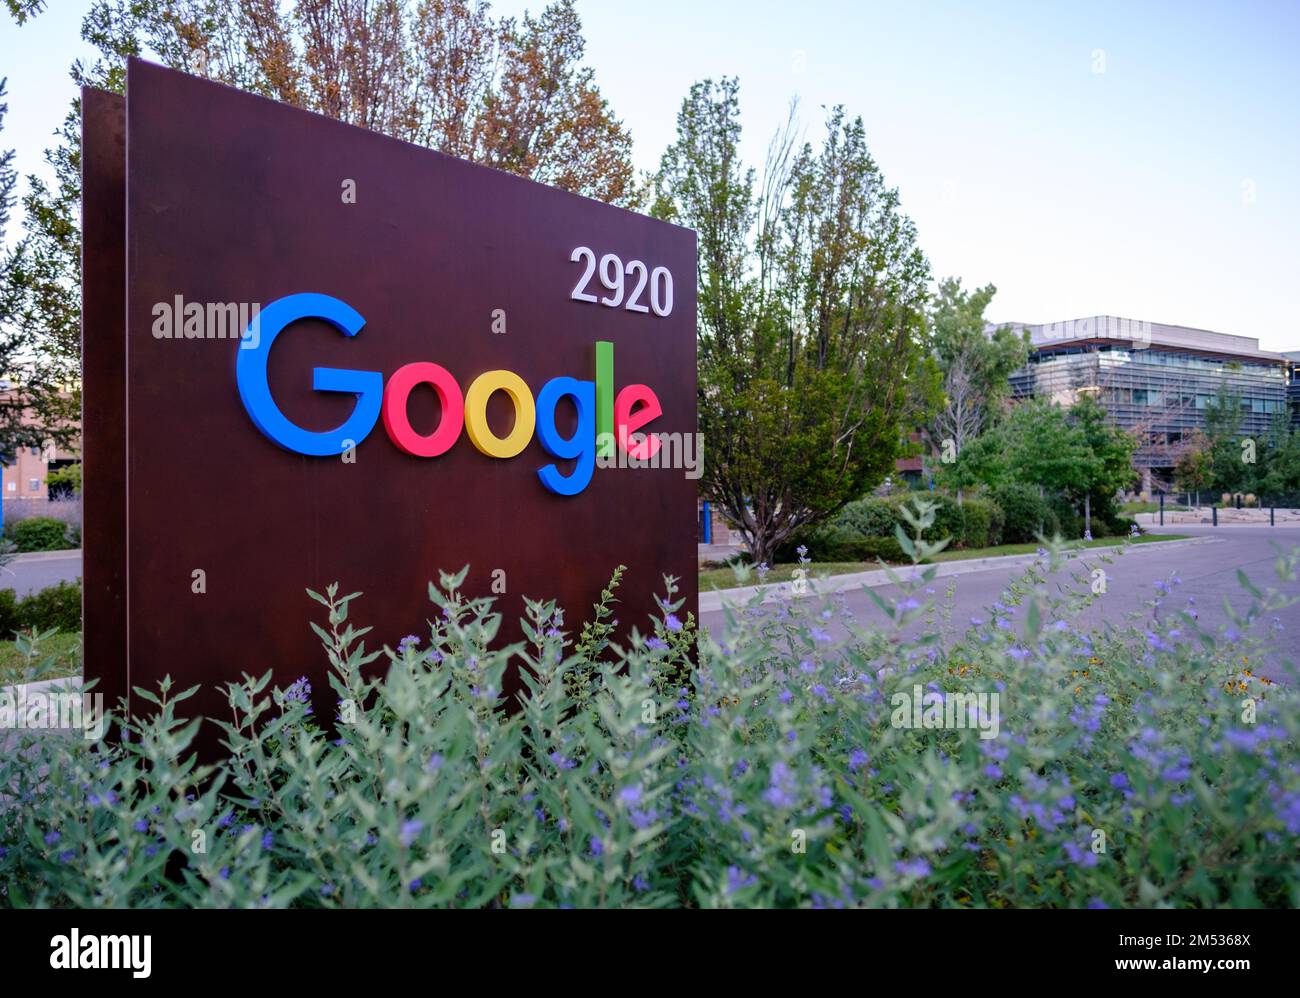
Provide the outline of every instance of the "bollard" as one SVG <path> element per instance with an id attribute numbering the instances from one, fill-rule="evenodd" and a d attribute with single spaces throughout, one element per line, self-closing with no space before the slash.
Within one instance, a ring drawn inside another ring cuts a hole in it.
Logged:
<path id="1" fill-rule="evenodd" d="M 1159 494 L 1159 525 L 1164 526 L 1164 517 L 1165 495 L 1162 490 Z"/>
<path id="2" fill-rule="evenodd" d="M 1270 527 L 1275 526 L 1275 507 L 1270 506 Z"/>
<path id="3" fill-rule="evenodd" d="M 1212 505 L 1212 526 L 1217 527 L 1217 506 Z"/>

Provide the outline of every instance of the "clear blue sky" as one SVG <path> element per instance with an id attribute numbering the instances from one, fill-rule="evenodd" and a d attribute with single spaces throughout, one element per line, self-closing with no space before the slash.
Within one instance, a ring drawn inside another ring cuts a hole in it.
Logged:
<path id="1" fill-rule="evenodd" d="M 1300 349 L 1300 2 L 938 2 L 715 2 L 578 0 L 597 82 L 633 133 L 637 165 L 651 169 L 673 134 L 675 113 L 690 82 L 706 77 L 740 76 L 747 156 L 757 165 L 791 98 L 798 96 L 808 136 L 817 137 L 826 104 L 841 103 L 864 118 L 871 150 L 916 223 L 935 273 L 999 286 L 990 314 L 994 320 L 1049 321 L 1094 314 L 1111 314 L 1258 336 L 1267 349 Z M 73 93 L 65 68 L 84 49 L 77 35 L 85 0 L 53 0 L 52 9 L 21 29 L 0 18 L 0 75 L 8 75 L 10 113 L 2 142 L 18 149 L 21 170 L 34 170 Z M 539 8 L 541 3 L 496 3 L 499 14 Z"/>

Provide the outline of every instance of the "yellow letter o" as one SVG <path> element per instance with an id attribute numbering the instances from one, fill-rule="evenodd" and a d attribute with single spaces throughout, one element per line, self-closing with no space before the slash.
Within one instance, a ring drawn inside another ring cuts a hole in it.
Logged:
<path id="1" fill-rule="evenodd" d="M 471 384 L 465 395 L 465 425 L 467 433 L 475 447 L 484 454 L 496 458 L 511 458 L 523 451 L 533 436 L 535 425 L 535 407 L 533 397 L 528 387 L 519 376 L 509 370 L 494 370 L 480 375 Z M 506 392 L 510 398 L 515 411 L 514 425 L 508 437 L 499 438 L 492 431 L 486 418 L 486 407 L 490 396 L 498 390 Z"/>

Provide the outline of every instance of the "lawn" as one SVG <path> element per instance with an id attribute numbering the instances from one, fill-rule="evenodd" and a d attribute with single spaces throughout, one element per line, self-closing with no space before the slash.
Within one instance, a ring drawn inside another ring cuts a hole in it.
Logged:
<path id="1" fill-rule="evenodd" d="M 40 645 L 36 661 L 40 662 L 49 657 L 54 656 L 53 667 L 38 678 L 44 680 L 80 675 L 82 670 L 82 636 L 80 632 L 56 633 Z M 32 667 L 17 648 L 15 640 L 0 641 L 0 686 L 24 680 Z"/>
<path id="2" fill-rule="evenodd" d="M 984 548 L 943 551 L 934 558 L 934 562 L 956 561 L 1007 555 L 1032 554 L 1041 546 L 1036 543 L 998 545 Z M 737 580 L 734 569 L 726 567 L 699 571 L 700 592 L 759 584 L 758 576 L 751 570 L 747 579 Z M 843 562 L 811 563 L 805 567 L 809 578 L 815 579 L 828 575 L 841 575 L 878 569 L 879 562 Z M 1126 543 L 1142 544 L 1184 539 L 1186 535 L 1166 534 L 1158 535 L 1147 534 L 1132 538 L 1110 537 L 1074 544 L 1075 548 L 1091 548 L 1113 546 Z M 764 580 L 767 584 L 789 581 L 799 565 L 795 563 L 782 563 L 772 567 Z"/>
<path id="3" fill-rule="evenodd" d="M 1152 513 L 1159 512 L 1160 508 L 1159 502 L 1149 501 L 1135 501 L 1121 504 L 1120 512 L 1127 515 L 1131 515 L 1139 513 Z M 1175 511 L 1189 511 L 1192 507 L 1182 504 L 1178 504 L 1167 501 L 1164 508 L 1166 512 Z"/>

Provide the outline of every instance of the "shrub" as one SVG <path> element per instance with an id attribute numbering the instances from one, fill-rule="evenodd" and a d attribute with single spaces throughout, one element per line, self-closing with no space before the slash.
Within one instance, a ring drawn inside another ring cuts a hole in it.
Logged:
<path id="1" fill-rule="evenodd" d="M 831 521 L 833 525 L 851 530 L 863 537 L 893 537 L 895 525 L 902 523 L 898 515 L 896 503 L 886 499 L 874 497 L 866 497 L 847 504 Z"/>
<path id="2" fill-rule="evenodd" d="M 66 632 L 80 631 L 82 622 L 81 589 L 80 581 L 59 583 L 17 600 L 13 589 L 0 590 L 0 640 L 9 639 L 15 631 L 22 630 L 42 632 L 55 629 Z"/>
<path id="3" fill-rule="evenodd" d="M 867 562 L 882 558 L 886 561 L 903 561 L 901 549 L 895 537 L 881 537 L 863 536 L 844 526 L 833 523 L 825 527 L 800 534 L 778 550 L 776 557 L 779 562 L 793 562 L 799 559 L 798 547 L 804 547 L 808 559 L 813 562 Z"/>
<path id="4" fill-rule="evenodd" d="M 1036 486 L 1014 483 L 997 486 L 990 493 L 992 499 L 1002 511 L 1004 519 L 1002 537 L 1003 543 L 1027 543 L 1035 541 L 1040 534 L 1050 537 L 1059 529 L 1059 525 Z"/>
<path id="5" fill-rule="evenodd" d="M 963 514 L 954 497 L 938 493 L 914 492 L 896 494 L 887 498 L 869 497 L 848 504 L 831 522 L 834 526 L 852 531 L 863 537 L 894 538 L 896 526 L 908 531 L 907 522 L 900 512 L 901 507 L 915 503 L 918 499 L 930 502 L 933 506 L 933 523 L 926 529 L 925 538 L 928 542 L 950 538 L 956 543 L 960 543 L 964 529 Z"/>
<path id="6" fill-rule="evenodd" d="M 162 682 L 124 740 L 97 741 L 18 731 L 0 761 L 0 781 L 12 803 L 0 810 L 0 904 L 75 907 L 517 907 L 584 906 L 1293 907 L 1300 878 L 1300 697 L 1293 682 L 1276 686 L 1257 678 L 1270 616 L 1286 595 L 1249 587 L 1239 614 L 1262 634 L 1204 631 L 1196 618 L 1172 612 L 1178 579 L 1167 579 L 1141 620 L 1091 635 L 1078 630 L 1079 592 L 1056 595 L 1044 577 L 1063 563 L 1056 545 L 1016 582 L 1017 605 L 998 604 L 963 635 L 915 635 L 935 570 L 908 581 L 886 628 L 854 627 L 842 642 L 822 630 L 834 598 L 750 603 L 721 644 L 676 617 L 673 602 L 643 620 L 644 641 L 575 641 L 551 602 L 526 601 L 527 643 L 508 651 L 489 644 L 500 622 L 491 600 L 461 597 L 464 572 L 431 587 L 427 629 L 393 649 L 369 650 L 354 627 L 365 598 L 316 593 L 329 685 L 275 684 L 270 672 L 225 687 L 232 715 L 218 720 L 231 755 L 212 771 L 193 767 L 194 725 L 185 724 L 187 692 Z M 912 728 L 895 697 L 930 688 L 939 708 L 974 693 L 1001 696 L 998 719 L 986 708 L 971 727 Z M 528 694 L 516 714 L 497 709 L 506 668 L 520 666 Z M 333 718 L 341 700 L 353 705 L 352 719 L 327 732 L 316 719 Z M 1249 694 L 1259 712 L 1254 725 L 1242 721 L 1240 700 Z M 1278 570 L 1293 578 L 1300 555 L 1292 552 Z M 192 850 L 194 830 L 206 830 L 206 852 Z M 1095 829 L 1106 831 L 1105 852 L 1094 853 Z"/>
<path id="7" fill-rule="evenodd" d="M 963 508 L 957 504 L 956 497 L 938 493 L 915 493 L 910 496 L 900 498 L 899 503 L 915 503 L 916 499 L 928 500 L 934 504 L 934 524 L 925 531 L 924 539 L 928 541 L 937 541 L 948 539 L 951 546 L 961 546 L 964 528 Z"/>
<path id="8" fill-rule="evenodd" d="M 51 497 L 62 498 L 80 494 L 82 489 L 82 466 L 80 461 L 49 471 L 46 480 L 47 495 Z"/>
<path id="9" fill-rule="evenodd" d="M 964 498 L 961 508 L 962 517 L 960 539 L 962 546 L 974 548 L 981 548 L 1000 543 L 1001 531 L 1001 510 L 990 500 L 973 497 Z"/>
<path id="10" fill-rule="evenodd" d="M 82 619 L 82 597 L 80 581 L 61 582 L 20 599 L 17 609 L 19 624 L 23 629 L 43 631 L 55 628 L 66 632 L 80 630 Z"/>
<path id="11" fill-rule="evenodd" d="M 14 632 L 21 627 L 18 611 L 18 603 L 14 589 L 2 589 L 0 593 L 0 640 L 8 640 Z"/>
<path id="12" fill-rule="evenodd" d="M 10 525 L 7 532 L 19 552 L 35 552 L 61 550 L 70 546 L 67 538 L 68 524 L 58 519 L 38 516 L 18 521 Z"/>
<path id="13" fill-rule="evenodd" d="M 907 560 L 898 541 L 895 537 L 868 537 L 861 540 L 864 552 L 864 560 L 873 561 L 878 559 L 892 563 L 900 563 Z"/>
<path id="14" fill-rule="evenodd" d="M 1107 536 L 1134 536 L 1143 532 L 1134 519 L 1117 514 L 1106 521 Z"/>

